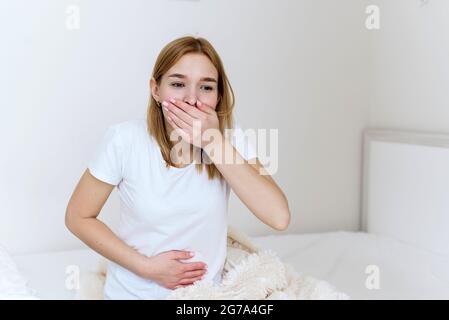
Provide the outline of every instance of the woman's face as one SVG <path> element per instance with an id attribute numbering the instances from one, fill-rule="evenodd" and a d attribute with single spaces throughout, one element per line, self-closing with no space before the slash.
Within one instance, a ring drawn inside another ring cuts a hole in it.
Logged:
<path id="1" fill-rule="evenodd" d="M 150 82 L 151 90 L 154 98 L 162 103 L 164 101 L 169 101 L 170 98 L 183 101 L 195 107 L 198 100 L 207 105 L 215 109 L 218 102 L 218 73 L 215 67 L 206 55 L 195 53 L 185 55 L 163 75 L 159 86 L 158 87 L 153 77 Z M 167 112 L 162 108 L 165 118 Z"/>

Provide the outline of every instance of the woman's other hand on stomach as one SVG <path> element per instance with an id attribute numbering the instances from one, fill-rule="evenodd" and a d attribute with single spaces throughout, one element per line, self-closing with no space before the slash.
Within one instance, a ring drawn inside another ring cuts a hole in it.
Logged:
<path id="1" fill-rule="evenodd" d="M 206 263 L 197 261 L 193 262 L 182 262 L 179 260 L 185 260 L 190 259 L 194 256 L 190 254 L 190 251 L 176 250 L 170 250 L 151 257 L 145 257 L 139 272 L 141 277 L 152 280 L 166 288 L 171 289 L 175 289 L 178 287 L 188 286 L 202 279 L 207 271 L 207 267 Z"/>

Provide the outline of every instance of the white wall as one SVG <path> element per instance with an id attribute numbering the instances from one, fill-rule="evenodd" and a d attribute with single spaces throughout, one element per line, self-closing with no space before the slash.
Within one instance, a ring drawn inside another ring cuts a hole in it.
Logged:
<path id="1" fill-rule="evenodd" d="M 381 10 L 381 29 L 371 33 L 372 39 L 372 55 L 373 81 L 370 99 L 371 103 L 369 120 L 372 127 L 400 128 L 433 132 L 449 133 L 449 16 L 449 0 L 429 0 L 427 5 L 419 7 L 419 1 L 399 0 L 371 1 L 378 5 Z"/>
<path id="2" fill-rule="evenodd" d="M 64 225 L 65 209 L 69 198 L 105 128 L 111 124 L 145 115 L 149 93 L 147 83 L 158 52 L 169 40 L 188 34 L 203 36 L 209 39 L 221 55 L 237 97 L 236 116 L 244 127 L 279 128 L 280 146 L 279 171 L 274 177 L 288 196 L 292 214 L 292 222 L 288 232 L 308 232 L 358 228 L 360 204 L 361 132 L 367 121 L 367 100 L 369 83 L 366 79 L 369 38 L 363 24 L 365 15 L 363 2 L 355 0 L 338 1 L 326 0 L 167 1 L 45 0 L 34 1 L 11 0 L 0 2 L 0 31 L 3 42 L 0 59 L 1 110 L 0 141 L 3 148 L 0 160 L 0 243 L 13 253 L 19 253 L 78 248 L 82 244 L 67 231 Z M 230 205 L 230 222 L 255 235 L 274 232 L 255 218 L 234 196 Z M 118 196 L 115 190 L 99 217 L 114 225 L 119 205 Z M 79 5 L 81 17 L 79 30 L 69 31 L 65 25 L 67 5 Z"/>
<path id="3" fill-rule="evenodd" d="M 280 128 L 279 170 L 276 179 L 286 192 L 292 210 L 292 222 L 287 232 L 317 232 L 335 230 L 357 230 L 359 222 L 360 190 L 361 132 L 367 122 L 368 66 L 367 61 L 369 53 L 369 31 L 364 27 L 365 7 L 362 1 L 346 1 L 310 0 L 306 1 L 278 1 L 262 15 L 252 16 L 250 12 L 258 12 L 262 7 L 251 8 L 247 15 L 258 25 L 264 25 L 269 16 L 273 16 L 276 23 L 262 28 L 260 43 L 244 43 L 244 52 L 253 55 L 245 67 L 245 71 L 234 77 L 238 88 L 240 111 L 245 125 L 263 128 Z M 264 234 L 274 232 L 244 211 L 241 203 L 233 202 L 230 210 L 237 213 L 231 221 L 238 226 L 239 221 L 253 234 Z M 240 36 L 251 37 L 255 28 L 239 32 Z M 250 75 L 260 75 L 262 71 L 267 74 L 258 81 Z M 253 113 L 263 109 L 263 115 Z M 262 39 L 267 32 L 269 39 Z M 288 2 L 289 6 L 281 5 Z"/>

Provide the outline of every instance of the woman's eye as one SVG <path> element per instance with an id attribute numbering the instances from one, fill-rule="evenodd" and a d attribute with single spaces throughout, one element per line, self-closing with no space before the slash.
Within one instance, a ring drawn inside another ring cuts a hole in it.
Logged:
<path id="1" fill-rule="evenodd" d="M 211 86 L 202 86 L 203 89 L 207 91 L 212 91 L 214 88 Z"/>
<path id="2" fill-rule="evenodd" d="M 174 88 L 175 87 L 179 88 L 184 86 L 184 84 L 179 82 L 176 82 L 171 84 Z"/>

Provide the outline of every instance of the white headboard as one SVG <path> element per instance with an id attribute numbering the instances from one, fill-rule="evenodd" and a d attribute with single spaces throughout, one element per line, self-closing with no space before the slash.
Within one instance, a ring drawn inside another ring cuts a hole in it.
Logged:
<path id="1" fill-rule="evenodd" d="M 402 241 L 442 254 L 449 254 L 449 135 L 389 130 L 367 130 L 364 134 L 364 150 L 362 212 L 362 230 L 371 233 L 375 233 L 394 237 Z"/>

